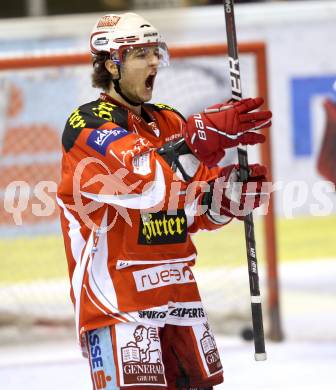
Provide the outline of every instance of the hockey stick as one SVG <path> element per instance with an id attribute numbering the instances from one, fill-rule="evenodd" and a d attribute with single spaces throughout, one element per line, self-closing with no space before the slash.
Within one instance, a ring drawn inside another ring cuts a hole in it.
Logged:
<path id="1" fill-rule="evenodd" d="M 253 214 L 251 213 L 245 217 L 244 222 L 247 257 L 249 277 L 249 282 L 251 301 L 251 305 L 253 332 L 255 351 L 255 360 L 259 361 L 266 360 L 267 356 L 265 350 L 265 344 L 262 315 L 261 299 L 259 285 L 259 281 L 256 252 L 256 247 L 254 229 Z M 232 99 L 239 102 L 242 98 L 240 71 L 234 13 L 234 0 L 223 0 L 226 25 L 226 29 L 228 49 L 229 63 L 232 95 Z M 247 181 L 249 173 L 248 170 L 248 157 L 246 148 L 238 147 L 238 158 L 240 170 L 240 177 L 242 181 Z"/>

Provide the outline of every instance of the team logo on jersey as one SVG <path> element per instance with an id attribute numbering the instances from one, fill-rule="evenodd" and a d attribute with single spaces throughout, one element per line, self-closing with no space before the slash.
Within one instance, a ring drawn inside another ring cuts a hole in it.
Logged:
<path id="1" fill-rule="evenodd" d="M 108 27 L 112 27 L 116 26 L 120 19 L 120 17 L 119 16 L 115 16 L 105 15 L 99 21 L 97 25 L 97 28 Z"/>
<path id="2" fill-rule="evenodd" d="M 129 134 L 125 129 L 118 127 L 113 129 L 98 130 L 93 130 L 87 140 L 87 144 L 99 153 L 105 156 L 107 148 L 111 143 Z"/>
<path id="3" fill-rule="evenodd" d="M 127 341 L 125 346 L 121 347 L 122 377 L 123 385 L 159 385 L 163 386 L 166 384 L 162 359 L 161 347 L 157 329 L 152 327 L 147 327 L 143 325 L 139 325 L 135 327 L 133 334 L 133 340 Z"/>
<path id="4" fill-rule="evenodd" d="M 155 213 L 142 214 L 139 228 L 138 243 L 142 245 L 149 245 L 172 244 L 185 242 L 187 237 L 187 219 L 184 210 L 178 209 L 176 215 L 168 215 L 166 210 Z"/>

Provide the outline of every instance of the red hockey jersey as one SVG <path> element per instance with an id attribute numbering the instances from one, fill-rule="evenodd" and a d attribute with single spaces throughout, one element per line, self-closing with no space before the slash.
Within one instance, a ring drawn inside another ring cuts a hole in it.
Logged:
<path id="1" fill-rule="evenodd" d="M 190 235 L 200 229 L 210 230 L 220 227 L 205 214 L 198 213 L 197 206 L 204 184 L 217 177 L 218 172 L 216 168 L 210 170 L 202 164 L 198 165 L 191 183 L 187 183 L 177 176 L 163 158 L 157 153 L 157 149 L 167 142 L 181 137 L 185 121 L 181 115 L 169 106 L 157 104 L 143 104 L 141 117 L 102 94 L 99 99 L 79 107 L 69 116 L 62 138 L 63 149 L 62 176 L 58 191 L 57 198 L 61 211 L 61 222 L 71 284 L 71 297 L 74 303 L 78 333 L 119 322 L 138 321 L 158 324 L 167 323 L 188 325 L 204 320 L 205 315 L 191 268 L 196 258 L 196 251 Z"/>

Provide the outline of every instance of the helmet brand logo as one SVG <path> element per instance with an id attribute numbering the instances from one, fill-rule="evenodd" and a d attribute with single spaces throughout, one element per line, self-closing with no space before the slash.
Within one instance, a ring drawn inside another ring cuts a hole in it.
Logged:
<path id="1" fill-rule="evenodd" d="M 148 32 L 150 33 L 146 33 L 145 32 L 144 37 L 151 37 L 158 36 L 158 33 L 156 32 Z"/>
<path id="2" fill-rule="evenodd" d="M 104 15 L 99 21 L 97 25 L 97 28 L 104 27 L 112 27 L 116 26 L 120 19 L 120 17 L 116 16 Z"/>
<path id="3" fill-rule="evenodd" d="M 94 43 L 94 45 L 100 46 L 108 44 L 109 40 L 107 38 L 103 37 L 104 38 L 97 38 Z"/>

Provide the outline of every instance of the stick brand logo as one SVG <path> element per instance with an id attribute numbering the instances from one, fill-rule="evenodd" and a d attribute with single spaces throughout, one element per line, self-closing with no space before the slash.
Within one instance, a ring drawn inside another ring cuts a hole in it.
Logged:
<path id="1" fill-rule="evenodd" d="M 90 331 L 89 335 L 89 339 L 90 357 L 92 369 L 93 379 L 95 384 L 95 388 L 99 390 L 102 389 L 106 389 L 107 383 L 111 381 L 112 378 L 108 375 L 106 376 L 104 371 L 102 355 L 102 350 L 100 344 L 100 339 L 98 335 Z"/>
<path id="2" fill-rule="evenodd" d="M 225 9 L 227 13 L 231 13 L 232 11 L 232 7 L 231 0 L 225 0 Z"/>
<path id="3" fill-rule="evenodd" d="M 160 342 L 156 328 L 150 327 L 146 327 L 142 325 L 138 325 L 135 329 L 133 335 L 134 340 L 127 342 L 125 346 L 121 348 L 122 367 L 124 383 L 126 385 L 136 384 L 147 385 L 153 384 L 160 385 L 165 385 L 164 367 L 163 367 L 161 350 L 160 346 Z"/>
<path id="4" fill-rule="evenodd" d="M 232 96 L 238 100 L 240 100 L 242 96 L 241 84 L 240 77 L 240 73 L 239 62 L 238 58 L 236 59 L 229 57 L 230 78 L 231 82 L 232 92 Z"/>
<path id="5" fill-rule="evenodd" d="M 202 115 L 200 113 L 195 115 L 194 115 L 196 130 L 197 128 L 198 137 L 201 139 L 206 141 L 207 140 L 206 133 L 204 129 L 204 123 L 202 119 Z M 193 141 L 192 142 L 193 144 Z"/>
<path id="6" fill-rule="evenodd" d="M 137 291 L 144 291 L 161 287 L 167 286 L 173 284 L 196 283 L 192 272 L 190 268 L 187 264 L 183 263 L 179 263 L 177 264 L 168 264 L 160 266 L 148 268 L 143 270 L 133 272 L 133 276 L 137 287 Z"/>
<path id="7" fill-rule="evenodd" d="M 207 364 L 210 374 L 210 375 L 222 369 L 222 365 L 221 364 L 219 355 L 214 338 L 208 324 L 206 323 L 204 324 L 205 330 L 202 338 L 200 341 L 205 360 Z"/>
<path id="8" fill-rule="evenodd" d="M 87 144 L 101 154 L 105 156 L 107 148 L 111 143 L 127 135 L 129 133 L 125 129 L 119 128 L 115 128 L 108 130 L 93 130 L 89 136 L 87 142 Z"/>

